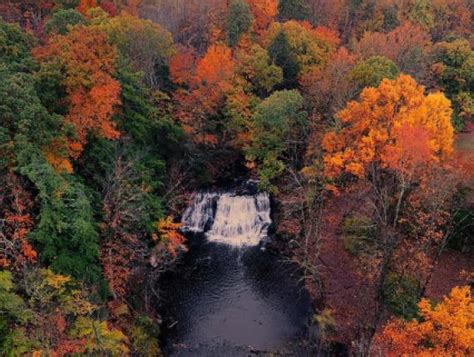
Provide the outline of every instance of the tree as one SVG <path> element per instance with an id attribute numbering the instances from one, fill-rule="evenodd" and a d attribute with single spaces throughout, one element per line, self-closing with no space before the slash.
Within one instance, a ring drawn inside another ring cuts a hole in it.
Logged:
<path id="1" fill-rule="evenodd" d="M 290 58 L 295 59 L 298 65 L 299 72 L 305 73 L 316 67 L 324 67 L 327 63 L 331 55 L 336 49 L 340 41 L 336 33 L 332 30 L 322 27 L 312 28 L 310 24 L 306 22 L 300 23 L 293 20 L 282 24 L 278 23 L 274 23 L 269 30 L 267 34 L 267 45 L 271 58 L 279 65 L 277 59 L 281 60 L 282 65 L 286 65 L 291 72 L 295 71 L 292 64 L 293 60 L 289 61 Z"/>
<path id="2" fill-rule="evenodd" d="M 351 71 L 350 76 L 357 86 L 359 90 L 361 90 L 366 87 L 377 87 L 383 79 L 394 79 L 399 76 L 400 71 L 394 62 L 382 56 L 375 56 L 369 58 L 364 61 L 358 63 Z"/>
<path id="3" fill-rule="evenodd" d="M 144 238 L 148 229 L 147 225 L 151 225 L 162 216 L 162 206 L 159 198 L 154 197 L 153 187 L 147 182 L 148 176 L 154 174 L 146 164 L 138 164 L 142 161 L 150 159 L 142 155 L 134 154 L 129 144 L 125 142 L 121 146 L 115 145 L 109 155 L 113 157 L 112 166 L 108 171 L 102 186 L 104 221 L 103 242 L 101 248 L 101 261 L 106 279 L 109 283 L 114 298 L 124 298 L 128 292 L 127 285 L 134 266 L 143 263 L 139 258 L 145 254 L 147 246 Z"/>
<path id="4" fill-rule="evenodd" d="M 77 9 L 81 14 L 86 15 L 87 15 L 89 10 L 98 6 L 96 0 L 80 0 L 79 4 L 77 7 Z"/>
<path id="5" fill-rule="evenodd" d="M 303 99 L 297 90 L 285 90 L 275 92 L 256 107 L 256 111 L 253 117 L 252 136 L 252 141 L 250 146 L 246 151 L 247 160 L 256 164 L 260 179 L 260 184 L 263 188 L 273 190 L 277 189 L 272 184 L 273 180 L 285 171 L 286 164 L 290 167 L 295 167 L 298 163 L 298 157 L 302 142 L 301 137 L 305 127 L 306 121 L 306 112 L 303 111 Z"/>
<path id="6" fill-rule="evenodd" d="M 389 33 L 373 32 L 365 32 L 361 39 L 355 46 L 355 52 L 363 58 L 367 59 L 374 56 L 383 56 L 395 62 L 399 68 L 401 72 L 409 74 L 418 80 L 426 80 L 428 56 L 431 46 L 430 35 L 421 26 L 413 24 L 410 22 L 405 22 Z"/>
<path id="7" fill-rule="evenodd" d="M 451 196 L 452 188 L 437 184 L 433 178 L 440 167 L 447 166 L 443 174 L 446 178 L 450 171 L 448 163 L 453 152 L 454 131 L 452 126 L 450 101 L 441 93 L 424 94 L 424 89 L 410 76 L 403 74 L 393 80 L 384 79 L 377 88 L 369 87 L 363 90 L 358 101 L 352 101 L 336 116 L 339 120 L 335 129 L 325 134 L 322 144 L 325 153 L 323 158 L 327 177 L 334 179 L 338 177 L 344 181 L 343 173 L 358 179 L 358 183 L 367 188 L 367 205 L 371 206 L 369 217 L 377 232 L 373 240 L 373 248 L 363 261 L 368 277 L 375 284 L 377 306 L 368 322 L 371 337 L 381 316 L 386 299 L 383 289 L 390 271 L 402 270 L 403 265 L 398 263 L 416 259 L 415 267 L 411 266 L 410 275 L 421 273 L 420 279 L 425 279 L 429 252 L 435 247 L 440 247 L 446 226 L 446 214 L 439 212 Z M 424 200 L 430 190 L 444 199 L 432 206 Z M 422 224 L 426 235 L 406 228 L 407 221 L 417 225 Z M 403 251 L 407 245 L 413 249 Z"/>
<path id="8" fill-rule="evenodd" d="M 266 50 L 258 45 L 254 45 L 248 50 L 241 50 L 236 53 L 237 73 L 249 83 L 251 84 L 253 92 L 262 97 L 270 93 L 275 86 L 282 82 L 283 78 L 283 72 L 281 68 L 271 62 L 269 54 Z"/>
<path id="9" fill-rule="evenodd" d="M 410 20 L 426 29 L 430 29 L 434 26 L 433 10 L 431 1 L 423 0 L 415 0 L 415 1 L 410 11 L 408 16 Z"/>
<path id="10" fill-rule="evenodd" d="M 33 248 L 28 241 L 27 236 L 33 227 L 33 220 L 30 213 L 33 207 L 33 202 L 30 194 L 23 186 L 19 177 L 9 172 L 2 183 L 5 187 L 4 191 L 0 194 L 0 207 L 3 219 L 2 230 L 0 233 L 0 266 L 4 268 L 8 268 L 12 270 L 22 270 L 27 263 L 34 263 L 37 259 L 37 253 Z"/>
<path id="11" fill-rule="evenodd" d="M 49 269 L 32 268 L 24 271 L 18 282 L 13 281 L 12 276 L 8 271 L 0 272 L 0 309 L 1 321 L 6 321 L 8 328 L 8 333 L 0 338 L 0 346 L 4 352 L 10 355 L 31 354 L 55 354 L 60 355 L 81 354 L 91 351 L 99 351 L 108 355 L 122 355 L 127 353 L 126 338 L 120 330 L 110 328 L 105 321 L 96 320 L 89 317 L 97 312 L 98 306 L 92 303 L 91 291 L 82 286 L 68 276 L 55 274 Z"/>
<path id="12" fill-rule="evenodd" d="M 471 16 L 472 12 L 472 4 L 470 5 L 469 1 L 461 0 L 453 0 L 449 1 L 443 0 L 433 0 L 432 5 L 434 18 L 432 31 L 433 41 L 437 42 L 442 41 L 446 41 L 448 37 L 453 35 L 457 37 L 469 38 L 469 34 L 472 33 L 472 20 Z"/>
<path id="13" fill-rule="evenodd" d="M 140 19 L 127 13 L 107 20 L 101 27 L 109 36 L 110 42 L 117 46 L 120 53 L 131 62 L 131 69 L 138 72 L 139 71 L 144 73 L 144 79 L 146 84 L 153 88 L 159 87 L 163 80 L 159 75 L 159 68 L 167 66 L 169 58 L 174 54 L 173 40 L 171 34 L 159 25 L 147 20 Z"/>
<path id="14" fill-rule="evenodd" d="M 422 321 L 414 320 L 408 322 L 398 319 L 391 320 L 376 339 L 375 345 L 372 350 L 375 353 L 380 353 L 387 356 L 423 356 L 432 355 L 436 356 L 453 355 L 465 356 L 474 354 L 474 302 L 469 286 L 454 287 L 448 296 L 444 297 L 442 301 L 434 306 L 428 299 L 422 299 L 419 305 Z"/>
<path id="15" fill-rule="evenodd" d="M 452 42 L 442 42 L 435 45 L 434 52 L 434 59 L 435 63 L 432 66 L 432 73 L 439 86 L 443 89 L 454 104 L 454 122 L 457 128 L 461 128 L 474 116 L 474 55 L 467 40 L 456 40 Z"/>
<path id="16" fill-rule="evenodd" d="M 254 19 L 254 29 L 257 34 L 262 34 L 269 26 L 272 23 L 278 12 L 278 0 L 247 0 L 247 2 L 251 8 Z"/>
<path id="17" fill-rule="evenodd" d="M 351 73 L 356 62 L 356 57 L 345 48 L 342 47 L 332 54 L 327 66 L 322 69 L 317 68 L 305 74 L 301 77 L 300 84 L 308 106 L 311 110 L 311 116 L 314 121 L 319 121 L 322 117 L 328 122 L 334 121 L 334 116 L 338 111 L 342 109 L 349 99 L 353 98 L 357 90 L 351 77 Z M 311 146 L 320 144 L 320 142 L 309 141 Z M 321 134 L 320 127 L 317 127 L 318 135 Z"/>
<path id="18" fill-rule="evenodd" d="M 280 0 L 278 5 L 278 9 L 279 17 L 282 21 L 295 20 L 303 21 L 308 19 L 309 15 L 309 7 L 306 5 L 304 0 Z"/>
<path id="19" fill-rule="evenodd" d="M 34 37 L 21 30 L 20 26 L 13 24 L 9 24 L 5 22 L 0 17 L 0 43 L 2 44 L 0 48 L 0 63 L 6 66 L 13 71 L 28 71 L 33 67 L 33 63 L 30 54 L 31 49 L 35 43 Z"/>
<path id="20" fill-rule="evenodd" d="M 47 45 L 35 50 L 35 55 L 42 64 L 43 69 L 47 71 L 49 67 L 54 66 L 61 68 L 65 76 L 61 81 L 67 92 L 68 110 L 65 120 L 66 124 L 71 124 L 74 130 L 74 137 L 69 139 L 69 153 L 71 157 L 76 158 L 80 156 L 89 134 L 97 135 L 109 139 L 116 139 L 121 135 L 116 129 L 112 117 L 120 103 L 119 97 L 120 93 L 120 85 L 113 77 L 116 59 L 116 53 L 114 49 L 108 42 L 106 34 L 97 28 L 91 27 L 76 26 L 66 35 L 56 35 L 51 38 Z"/>
<path id="21" fill-rule="evenodd" d="M 228 44 L 232 47 L 237 45 L 241 37 L 244 33 L 248 32 L 251 26 L 253 20 L 251 11 L 249 6 L 246 1 L 242 0 L 233 0 L 229 6 L 227 18 L 227 36 Z"/>
<path id="22" fill-rule="evenodd" d="M 64 10 L 60 8 L 58 11 L 54 12 L 51 18 L 46 22 L 45 26 L 45 30 L 46 34 L 56 33 L 57 34 L 64 35 L 67 33 L 70 26 L 79 25 L 85 24 L 85 20 L 81 13 L 73 9 Z"/>
<path id="23" fill-rule="evenodd" d="M 171 78 L 186 85 L 187 88 L 178 89 L 174 94 L 174 98 L 177 103 L 175 115 L 182 124 L 184 131 L 191 135 L 194 142 L 214 145 L 218 143 L 214 132 L 212 132 L 213 126 L 212 118 L 219 118 L 215 116 L 225 103 L 225 96 L 232 88 L 232 83 L 235 73 L 235 65 L 231 49 L 224 45 L 219 44 L 209 47 L 205 55 L 201 58 L 196 60 L 193 56 L 192 52 L 186 51 L 171 60 Z"/>
<path id="24" fill-rule="evenodd" d="M 294 87 L 296 83 L 300 68 L 295 55 L 290 47 L 286 33 L 284 31 L 280 31 L 275 37 L 268 48 L 268 52 L 273 62 L 278 66 L 282 68 L 283 72 L 283 77 L 285 81 L 285 87 Z"/>
<path id="25" fill-rule="evenodd" d="M 306 0 L 307 5 L 310 11 L 309 21 L 314 25 L 325 26 L 333 29 L 337 28 L 340 20 L 341 14 L 343 9 L 346 5 L 344 0 Z"/>
<path id="26" fill-rule="evenodd" d="M 393 80 L 384 79 L 378 88 L 367 88 L 362 91 L 359 102 L 351 102 L 337 115 L 343 127 L 337 131 L 332 131 L 327 134 L 323 144 L 327 154 L 325 158 L 326 168 L 329 175 L 336 175 L 344 171 L 351 173 L 359 177 L 369 174 L 373 164 L 409 174 L 408 180 L 416 179 L 414 170 L 423 169 L 423 165 L 436 162 L 449 156 L 453 150 L 453 128 L 450 121 L 451 110 L 449 101 L 440 93 L 435 93 L 425 96 L 423 87 L 418 86 L 410 76 L 400 75 L 397 79 Z M 420 135 L 419 140 L 411 142 L 410 135 Z"/>
<path id="27" fill-rule="evenodd" d="M 396 4 L 390 6 L 386 6 L 382 9 L 383 13 L 383 29 L 385 32 L 389 32 L 393 30 L 399 26 L 400 25 L 400 21 L 398 11 Z"/>

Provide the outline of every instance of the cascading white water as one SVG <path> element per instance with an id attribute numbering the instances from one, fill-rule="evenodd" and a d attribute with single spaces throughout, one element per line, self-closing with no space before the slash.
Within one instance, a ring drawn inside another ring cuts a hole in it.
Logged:
<path id="1" fill-rule="evenodd" d="M 256 246 L 267 234 L 268 228 L 271 223 L 270 212 L 270 201 L 268 193 L 261 193 L 254 195 L 237 195 L 230 193 L 198 193 L 195 198 L 192 204 L 184 213 L 182 222 L 184 230 L 195 232 L 205 233 L 208 241 L 222 243 L 237 247 L 250 246 Z"/>
<path id="2" fill-rule="evenodd" d="M 196 233 L 201 233 L 205 231 L 207 227 L 212 221 L 214 217 L 215 206 L 215 202 L 218 196 L 216 193 L 197 193 L 194 198 L 193 202 L 191 204 L 185 211 L 182 218 L 182 226 L 184 230 Z"/>

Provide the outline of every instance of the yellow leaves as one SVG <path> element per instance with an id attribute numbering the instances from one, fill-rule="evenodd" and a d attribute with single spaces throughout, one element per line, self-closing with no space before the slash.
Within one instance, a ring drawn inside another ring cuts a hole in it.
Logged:
<path id="1" fill-rule="evenodd" d="M 43 277 L 48 285 L 55 289 L 63 289 L 66 284 L 71 281 L 71 277 L 57 274 L 54 274 L 51 270 L 47 269 L 48 270 L 42 270 L 42 273 Z"/>
<path id="2" fill-rule="evenodd" d="M 51 165 L 57 173 L 61 174 L 62 173 L 71 173 L 73 172 L 73 168 L 71 163 L 68 158 L 63 157 L 54 152 L 45 151 L 44 154 L 46 159 Z"/>
<path id="3" fill-rule="evenodd" d="M 372 163 L 376 162 L 387 168 L 403 173 L 423 172 L 422 168 L 445 159 L 450 156 L 453 150 L 453 128 L 451 122 L 451 110 L 449 101 L 442 93 L 436 93 L 425 96 L 423 87 L 418 85 L 413 78 L 407 75 L 400 75 L 397 79 L 393 80 L 384 79 L 378 88 L 367 88 L 363 90 L 359 101 L 351 101 L 337 116 L 345 126 L 338 132 L 333 131 L 326 134 L 323 140 L 323 147 L 326 152 L 324 160 L 326 164 L 326 171 L 329 176 L 335 176 L 343 170 L 360 177 L 365 174 L 365 169 Z"/>
<path id="4" fill-rule="evenodd" d="M 171 215 L 167 217 L 162 219 L 156 224 L 156 228 L 158 229 L 161 241 L 165 244 L 168 251 L 174 258 L 177 254 L 177 249 L 184 248 L 183 245 L 185 241 L 185 237 L 178 231 L 181 226 L 181 223 L 174 223 L 174 219 Z"/>
<path id="5" fill-rule="evenodd" d="M 277 35 L 280 31 L 284 31 L 287 36 L 288 42 L 292 50 L 295 54 L 299 65 L 303 74 L 312 70 L 316 67 L 324 66 L 328 61 L 332 53 L 336 50 L 336 46 L 339 41 L 335 32 L 322 27 L 314 28 L 314 30 L 308 22 L 300 22 L 293 20 L 282 23 L 274 23 L 269 28 L 266 41 L 267 46 Z"/>
<path id="6" fill-rule="evenodd" d="M 474 354 L 474 299 L 468 286 L 453 288 L 449 295 L 443 298 L 442 302 L 433 307 L 430 301 L 424 298 L 420 301 L 419 306 L 422 317 L 422 323 L 415 320 L 408 322 L 396 319 L 386 325 L 381 335 L 376 338 L 376 346 L 384 355 L 395 356 L 468 356 Z"/>
<path id="7" fill-rule="evenodd" d="M 110 329 L 106 321 L 96 321 L 86 317 L 80 317 L 77 319 L 71 334 L 75 338 L 86 338 L 86 352 L 102 354 L 102 353 L 109 354 L 113 356 L 122 356 L 130 354 L 127 345 L 128 339 L 120 330 Z"/>

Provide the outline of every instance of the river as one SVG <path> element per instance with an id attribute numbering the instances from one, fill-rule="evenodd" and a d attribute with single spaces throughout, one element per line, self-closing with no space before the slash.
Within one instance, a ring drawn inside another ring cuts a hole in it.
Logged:
<path id="1" fill-rule="evenodd" d="M 266 193 L 228 191 L 224 192 L 204 192 L 196 194 L 192 203 L 183 215 L 183 228 L 188 238 L 190 248 L 175 271 L 168 274 L 163 280 L 161 287 L 164 303 L 161 309 L 166 327 L 164 337 L 166 356 L 247 356 L 251 354 L 276 353 L 282 355 L 311 356 L 309 349 L 304 345 L 308 332 L 308 323 L 312 315 L 310 299 L 301 282 L 300 272 L 294 264 L 283 261 L 282 257 L 264 248 L 269 239 L 268 230 L 271 225 L 270 199 Z"/>

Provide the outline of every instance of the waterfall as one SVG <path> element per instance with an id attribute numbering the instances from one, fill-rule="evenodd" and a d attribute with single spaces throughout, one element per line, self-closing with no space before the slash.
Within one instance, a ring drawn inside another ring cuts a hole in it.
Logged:
<path id="1" fill-rule="evenodd" d="M 193 202 L 186 210 L 183 215 L 182 222 L 183 230 L 192 232 L 197 233 L 201 233 L 205 231 L 212 222 L 214 217 L 215 207 L 215 202 L 219 196 L 215 193 L 197 193 L 194 198 Z"/>
<path id="2" fill-rule="evenodd" d="M 255 195 L 239 195 L 232 193 L 198 193 L 191 204 L 184 213 L 182 221 L 183 226 L 183 230 L 198 233 L 205 233 L 208 241 L 226 244 L 237 247 L 250 246 L 255 246 L 259 244 L 260 240 L 267 235 L 268 228 L 271 223 L 270 212 L 270 201 L 268 193 L 259 193 Z"/>

